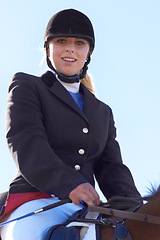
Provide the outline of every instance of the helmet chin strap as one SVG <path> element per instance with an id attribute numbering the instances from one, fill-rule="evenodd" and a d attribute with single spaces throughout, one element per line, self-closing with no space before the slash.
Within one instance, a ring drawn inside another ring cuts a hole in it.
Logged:
<path id="1" fill-rule="evenodd" d="M 64 82 L 69 83 L 73 83 L 78 82 L 81 80 L 79 79 L 85 78 L 88 68 L 88 65 L 90 61 L 90 55 L 84 65 L 81 73 L 80 74 L 76 74 L 71 76 L 67 76 L 61 73 L 58 73 L 51 63 L 47 55 L 47 63 L 50 68 L 54 71 L 59 79 Z"/>
<path id="2" fill-rule="evenodd" d="M 68 83 L 73 83 L 81 81 L 80 80 L 80 75 L 76 74 L 71 76 L 67 76 L 61 73 L 58 73 L 55 71 L 58 78 L 62 81 Z"/>

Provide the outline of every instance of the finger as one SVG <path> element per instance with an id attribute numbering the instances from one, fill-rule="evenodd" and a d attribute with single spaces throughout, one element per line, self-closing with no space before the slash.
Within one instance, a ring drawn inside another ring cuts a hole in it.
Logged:
<path id="1" fill-rule="evenodd" d="M 76 193 L 75 195 L 73 191 L 73 194 L 72 191 L 69 195 L 69 199 L 71 199 L 72 203 L 76 204 L 74 205 L 79 205 L 80 203 L 80 202 L 79 199 L 80 201 L 79 197 L 77 197 Z"/>
<path id="2" fill-rule="evenodd" d="M 80 199 L 82 200 L 89 205 L 91 205 L 94 206 L 92 205 L 98 206 L 100 203 L 99 195 L 96 195 L 99 197 L 97 198 L 92 192 L 88 191 L 87 192 L 83 192 L 83 194 L 81 194 Z"/>
<path id="3" fill-rule="evenodd" d="M 100 203 L 100 198 L 98 194 L 94 188 L 90 185 L 90 186 L 83 192 L 89 196 L 94 204 L 95 205 L 97 205 L 97 207 Z"/>
<path id="4" fill-rule="evenodd" d="M 91 205 L 94 206 L 94 202 L 93 201 L 88 194 L 83 193 L 82 195 L 81 193 L 81 200 L 87 204 L 87 205 Z"/>
<path id="5" fill-rule="evenodd" d="M 93 192 L 92 190 L 91 192 L 93 195 L 92 199 L 95 205 L 99 205 L 100 203 L 100 199 L 99 195 L 96 191 L 95 188 Z"/>
<path id="6" fill-rule="evenodd" d="M 69 197 L 72 201 L 74 203 L 77 205 L 79 204 L 79 200 L 81 200 L 88 204 L 89 205 L 99 205 L 100 203 L 100 199 L 98 194 L 91 184 L 87 183 L 83 183 L 85 184 L 82 184 L 78 186 L 70 192 Z"/>
<path id="7" fill-rule="evenodd" d="M 94 203 L 92 199 L 89 195 L 90 194 L 81 191 L 81 192 L 76 191 L 78 190 L 74 190 L 70 193 L 69 197 L 72 201 L 74 204 L 78 205 L 80 204 L 80 200 L 84 201 L 86 204 L 90 205 L 94 205 Z"/>

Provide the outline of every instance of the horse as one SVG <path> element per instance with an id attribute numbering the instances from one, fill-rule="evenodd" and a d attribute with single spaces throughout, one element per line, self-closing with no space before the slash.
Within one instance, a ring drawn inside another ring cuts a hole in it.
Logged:
<path id="1" fill-rule="evenodd" d="M 160 225 L 146 222 L 139 221 L 135 220 L 127 219 L 124 224 L 128 229 L 131 236 L 133 240 L 160 240 Z M 160 185 L 156 191 L 153 187 L 151 194 L 145 197 L 142 198 L 148 202 L 144 204 L 135 212 L 137 213 L 155 216 L 160 216 Z M 109 226 L 101 226 L 101 240 L 113 240 L 114 238 L 114 228 Z"/>

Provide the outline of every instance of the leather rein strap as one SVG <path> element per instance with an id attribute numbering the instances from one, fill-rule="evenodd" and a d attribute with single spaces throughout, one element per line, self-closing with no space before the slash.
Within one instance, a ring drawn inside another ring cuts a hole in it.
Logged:
<path id="1" fill-rule="evenodd" d="M 156 216 L 155 216 L 144 214 L 133 212 L 118 210 L 113 209 L 109 208 L 100 207 L 92 206 L 88 206 L 88 210 L 92 212 L 97 212 L 108 215 L 113 217 L 117 217 L 130 219 L 144 222 L 148 223 L 159 224 L 160 224 L 160 217 Z"/>

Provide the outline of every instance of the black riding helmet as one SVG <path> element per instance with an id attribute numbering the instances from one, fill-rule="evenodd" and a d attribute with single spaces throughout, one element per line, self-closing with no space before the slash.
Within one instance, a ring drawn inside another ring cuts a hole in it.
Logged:
<path id="1" fill-rule="evenodd" d="M 47 49 L 49 45 L 49 41 L 54 38 L 57 37 L 75 37 L 82 38 L 88 41 L 89 41 L 90 47 L 90 53 L 87 60 L 84 65 L 83 68 L 82 72 L 80 75 L 66 76 L 60 73 L 57 73 L 47 56 L 47 63 L 50 68 L 56 72 L 60 80 L 70 83 L 77 82 L 86 76 L 86 74 L 90 60 L 90 56 L 94 50 L 95 42 L 94 32 L 92 24 L 88 17 L 82 13 L 74 9 L 67 9 L 59 12 L 52 16 L 52 17 L 49 21 L 45 32 L 44 41 L 44 48 Z"/>

